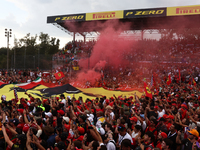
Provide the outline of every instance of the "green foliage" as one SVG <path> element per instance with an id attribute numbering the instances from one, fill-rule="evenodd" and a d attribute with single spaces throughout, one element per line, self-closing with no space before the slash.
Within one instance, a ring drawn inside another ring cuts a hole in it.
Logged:
<path id="1" fill-rule="evenodd" d="M 52 59 L 52 55 L 58 52 L 59 50 L 60 40 L 53 37 L 50 37 L 49 35 L 42 32 L 39 35 L 31 36 L 29 32 L 24 38 L 18 39 L 15 38 L 14 41 L 14 46 L 9 52 L 9 62 L 15 62 L 13 61 L 14 57 L 14 52 L 16 57 L 20 58 L 16 63 L 20 64 L 24 64 L 25 61 L 24 60 L 28 58 L 30 55 L 31 60 L 29 59 L 30 63 L 29 61 L 30 64 L 34 62 L 32 61 L 39 62 L 35 65 L 45 68 L 45 64 L 43 63 L 46 63 L 47 68 L 51 68 L 51 62 L 48 61 L 53 60 Z M 7 54 L 7 48 L 0 48 L 0 69 L 2 68 L 6 68 Z M 9 68 L 13 67 L 11 63 L 9 66 Z M 21 66 L 25 66 L 26 68 L 26 65 L 19 65 Z M 20 68 L 18 69 L 24 69 L 22 68 L 18 67 Z M 28 63 L 28 61 L 25 62 Z M 17 64 L 14 65 L 17 66 Z"/>

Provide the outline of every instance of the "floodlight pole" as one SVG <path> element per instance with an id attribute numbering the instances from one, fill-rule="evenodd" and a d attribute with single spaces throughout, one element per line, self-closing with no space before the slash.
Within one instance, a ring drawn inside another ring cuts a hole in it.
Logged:
<path id="1" fill-rule="evenodd" d="M 9 66 L 9 38 L 12 37 L 12 29 L 7 30 L 6 28 L 5 31 L 5 37 L 7 37 L 7 72 L 8 74 Z"/>

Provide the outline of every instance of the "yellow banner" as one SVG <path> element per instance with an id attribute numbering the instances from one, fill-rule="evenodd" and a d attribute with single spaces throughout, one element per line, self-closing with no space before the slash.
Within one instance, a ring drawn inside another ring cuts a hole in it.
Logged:
<path id="1" fill-rule="evenodd" d="M 167 16 L 174 16 L 189 15 L 193 15 L 200 14 L 200 5 L 195 5 L 191 6 L 187 6 L 173 7 L 167 7 Z"/>
<path id="2" fill-rule="evenodd" d="M 102 12 L 90 13 L 86 13 L 86 21 L 95 20 L 104 20 L 115 19 L 119 19 L 123 18 L 123 11 L 110 11 L 108 12 Z"/>
<path id="3" fill-rule="evenodd" d="M 79 68 L 77 65 L 77 67 L 73 67 L 73 71 L 74 69 L 75 71 L 80 69 Z"/>

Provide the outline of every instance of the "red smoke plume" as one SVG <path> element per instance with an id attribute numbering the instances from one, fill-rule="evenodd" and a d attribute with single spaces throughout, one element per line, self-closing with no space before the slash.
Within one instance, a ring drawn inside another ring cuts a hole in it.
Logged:
<path id="1" fill-rule="evenodd" d="M 97 42 L 94 46 L 91 55 L 88 59 L 81 59 L 79 62 L 79 66 L 86 72 L 80 72 L 82 73 L 78 74 L 78 79 L 76 79 L 80 82 L 85 82 L 85 80 L 89 80 L 90 82 L 94 83 L 97 78 L 98 80 L 101 76 L 100 70 L 104 68 L 106 64 L 113 67 L 117 69 L 120 66 L 128 65 L 129 63 L 125 58 L 124 60 L 125 54 L 126 56 L 130 50 L 131 52 L 131 46 L 132 48 L 135 42 L 134 40 L 127 39 L 121 36 L 121 34 L 128 25 L 122 25 L 118 22 L 114 21 L 107 21 L 104 25 L 105 28 L 102 30 Z M 122 27 L 116 30 L 115 26 L 120 27 Z M 86 70 L 89 68 L 91 70 Z"/>

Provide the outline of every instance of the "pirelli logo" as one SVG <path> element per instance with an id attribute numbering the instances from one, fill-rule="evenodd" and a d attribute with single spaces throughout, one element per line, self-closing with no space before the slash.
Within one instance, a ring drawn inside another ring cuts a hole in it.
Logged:
<path id="1" fill-rule="evenodd" d="M 102 19 L 100 18 L 108 19 L 115 18 L 116 13 L 114 12 L 110 12 L 112 13 L 101 13 L 93 14 L 93 19 Z"/>
<path id="2" fill-rule="evenodd" d="M 124 18 L 134 18 L 145 17 L 162 16 L 166 16 L 166 8 L 161 8 L 163 9 L 147 9 L 143 10 L 145 9 L 141 10 L 125 10 L 124 13 Z"/>
<path id="3" fill-rule="evenodd" d="M 97 20 L 105 20 L 114 19 L 118 19 L 123 18 L 123 11 L 111 11 L 109 12 L 100 12 L 90 13 L 86 13 L 86 21 Z"/>
<path id="4" fill-rule="evenodd" d="M 193 15 L 200 14 L 200 5 L 196 5 L 194 6 L 190 6 L 176 7 L 168 7 L 167 10 L 167 16 L 174 16 L 189 15 Z"/>
<path id="5" fill-rule="evenodd" d="M 176 8 L 176 14 L 200 14 L 200 6 L 195 6 L 197 7 L 186 7 L 180 8 Z"/>

